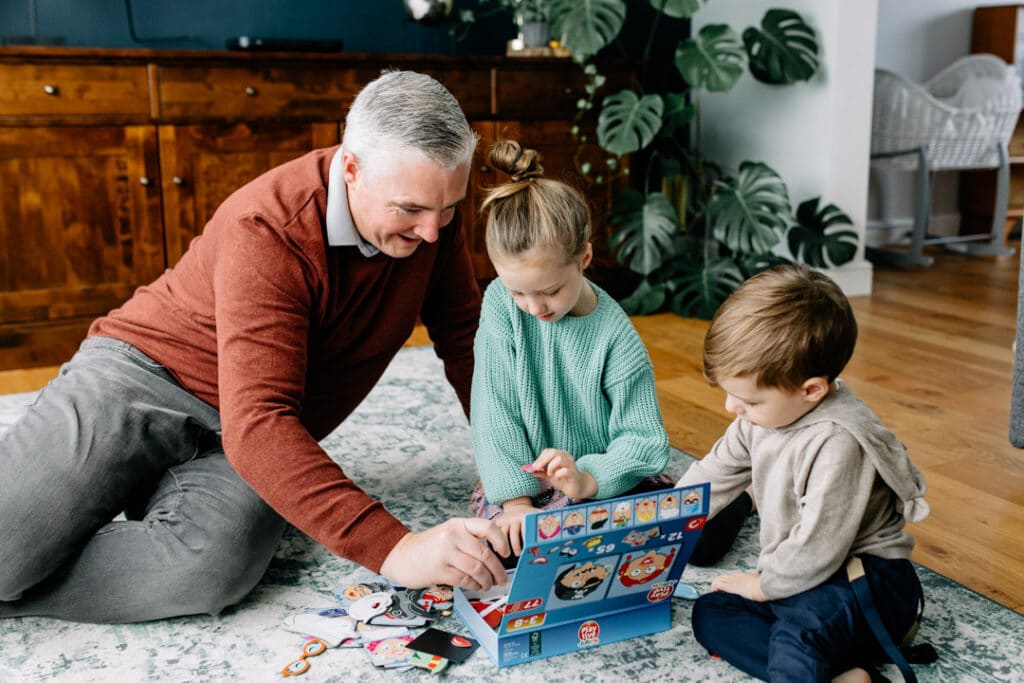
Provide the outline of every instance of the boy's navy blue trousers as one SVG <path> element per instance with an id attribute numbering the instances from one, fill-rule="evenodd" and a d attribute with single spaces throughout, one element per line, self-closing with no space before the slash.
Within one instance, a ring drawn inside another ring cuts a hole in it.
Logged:
<path id="1" fill-rule="evenodd" d="M 827 681 L 846 670 L 859 666 L 867 668 L 885 657 L 860 609 L 844 566 L 819 587 L 782 599 L 758 602 L 719 590 L 702 596 L 694 604 L 692 622 L 695 637 L 707 650 L 752 676 L 768 681 Z M 895 643 L 899 645 L 918 616 L 921 586 L 910 560 L 888 560 L 869 555 L 861 555 L 874 600 L 882 621 Z"/>

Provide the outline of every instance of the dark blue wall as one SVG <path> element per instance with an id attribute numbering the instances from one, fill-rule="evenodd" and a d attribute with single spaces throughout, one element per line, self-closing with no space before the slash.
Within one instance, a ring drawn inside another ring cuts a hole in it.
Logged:
<path id="1" fill-rule="evenodd" d="M 402 0 L 130 0 L 137 42 L 132 40 L 125 0 L 35 0 L 37 33 L 40 37 L 60 36 L 68 46 L 123 48 L 132 47 L 179 49 L 223 49 L 228 38 L 243 35 L 269 38 L 342 40 L 346 52 L 389 53 L 502 54 L 505 43 L 515 32 L 508 15 L 498 15 L 473 28 L 466 39 L 456 44 L 448 35 L 448 26 L 426 27 L 407 18 Z M 0 41 L 9 36 L 31 35 L 30 0 L 0 0 Z M 474 0 L 464 0 L 455 5 L 476 6 Z"/>

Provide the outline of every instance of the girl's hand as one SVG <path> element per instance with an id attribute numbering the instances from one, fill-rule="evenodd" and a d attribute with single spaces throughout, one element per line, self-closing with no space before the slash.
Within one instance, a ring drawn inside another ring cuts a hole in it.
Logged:
<path id="1" fill-rule="evenodd" d="M 575 459 L 567 451 L 547 447 L 540 455 L 531 466 L 525 466 L 523 471 L 528 471 L 538 478 L 547 478 L 553 486 L 570 498 L 576 501 L 592 498 L 598 491 L 598 485 L 592 474 L 578 470 Z"/>
<path id="2" fill-rule="evenodd" d="M 525 540 L 523 518 L 528 513 L 538 511 L 530 502 L 530 498 L 526 498 L 525 502 L 513 501 L 506 501 L 503 505 L 503 514 L 495 520 L 499 527 L 508 538 L 514 555 L 518 556 L 522 554 Z"/>
<path id="3" fill-rule="evenodd" d="M 759 574 L 748 572 L 739 572 L 715 577 L 710 588 L 714 591 L 722 591 L 736 594 L 753 601 L 763 602 L 768 599 L 761 591 Z"/>

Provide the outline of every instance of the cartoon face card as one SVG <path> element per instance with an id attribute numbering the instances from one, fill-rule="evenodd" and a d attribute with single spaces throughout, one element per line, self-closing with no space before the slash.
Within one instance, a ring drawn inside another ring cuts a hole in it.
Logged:
<path id="1" fill-rule="evenodd" d="M 559 566 L 557 574 L 548 599 L 548 605 L 552 608 L 568 605 L 576 605 L 595 601 L 604 598 L 615 574 L 618 556 L 610 556 L 592 560 L 570 563 Z"/>

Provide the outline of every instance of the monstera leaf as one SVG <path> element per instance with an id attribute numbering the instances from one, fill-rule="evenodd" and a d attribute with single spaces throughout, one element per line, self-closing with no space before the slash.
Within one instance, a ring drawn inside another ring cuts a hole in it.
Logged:
<path id="1" fill-rule="evenodd" d="M 685 94 L 681 93 L 669 93 L 664 96 L 664 111 L 662 129 L 663 134 L 670 134 L 676 129 L 689 123 L 693 120 L 696 114 L 696 109 L 693 103 L 689 102 Z"/>
<path id="2" fill-rule="evenodd" d="M 707 220 L 713 231 L 713 236 L 734 252 L 751 253 L 768 252 L 778 243 L 788 227 L 788 217 L 791 210 L 785 183 L 774 170 L 761 162 L 741 162 L 738 177 L 716 182 L 716 190 L 707 208 Z"/>
<path id="3" fill-rule="evenodd" d="M 610 43 L 621 31 L 626 12 L 625 0 L 551 0 L 550 17 L 552 36 L 570 50 L 575 60 L 582 64 Z"/>
<path id="4" fill-rule="evenodd" d="M 688 257 L 674 259 L 667 271 L 666 281 L 671 291 L 670 300 L 671 309 L 678 315 L 686 317 L 694 317 L 707 320 L 711 318 L 725 299 L 745 280 L 744 275 L 734 260 L 723 257 L 716 257 L 701 261 Z"/>
<path id="5" fill-rule="evenodd" d="M 676 212 L 666 197 L 660 193 L 652 193 L 645 199 L 638 190 L 628 189 L 621 193 L 616 199 L 610 219 L 613 231 L 609 239 L 610 246 L 620 262 L 635 272 L 646 276 L 660 266 L 666 253 L 672 249 L 674 236 L 678 228 Z"/>
<path id="6" fill-rule="evenodd" d="M 814 267 L 822 267 L 837 266 L 851 261 L 855 256 L 858 246 L 858 234 L 852 230 L 828 230 L 834 225 L 852 225 L 851 218 L 834 204 L 829 204 L 818 211 L 820 196 L 802 202 L 799 206 L 796 215 L 797 224 L 791 227 L 787 235 L 788 247 L 794 258 Z"/>
<path id="7" fill-rule="evenodd" d="M 749 56 L 749 67 L 752 74 L 757 80 L 771 84 L 783 84 L 809 80 L 818 70 L 818 46 L 813 28 L 807 25 L 797 13 L 783 9 L 771 9 L 764 15 L 760 30 L 751 26 L 743 32 L 743 41 Z"/>
<path id="8" fill-rule="evenodd" d="M 726 24 L 713 24 L 702 27 L 696 38 L 690 38 L 680 43 L 675 54 L 675 63 L 682 76 L 692 88 L 704 89 L 713 92 L 725 92 L 731 89 L 742 74 L 746 63 L 747 56 L 736 32 Z"/>
<path id="9" fill-rule="evenodd" d="M 663 283 L 651 283 L 646 277 L 630 295 L 619 301 L 620 304 L 628 315 L 647 315 L 660 311 L 666 302 L 667 286 Z"/>
<path id="10" fill-rule="evenodd" d="M 627 89 L 605 98 L 599 118 L 597 132 L 598 142 L 606 151 L 619 156 L 645 148 L 653 139 L 662 125 L 663 102 L 660 96 L 654 94 L 638 97 L 636 93 Z"/>
<path id="11" fill-rule="evenodd" d="M 651 6 L 666 15 L 675 18 L 688 18 L 692 16 L 705 4 L 707 0 L 649 0 Z"/>

